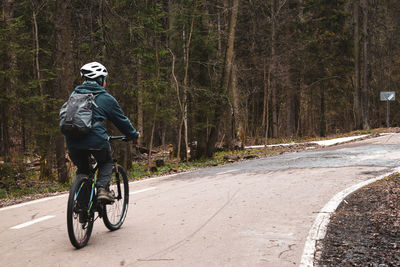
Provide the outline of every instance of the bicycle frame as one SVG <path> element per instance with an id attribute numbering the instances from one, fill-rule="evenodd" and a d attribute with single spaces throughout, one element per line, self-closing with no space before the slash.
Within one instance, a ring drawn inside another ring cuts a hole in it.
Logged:
<path id="1" fill-rule="evenodd" d="M 92 211 L 93 205 L 95 201 L 95 187 L 97 180 L 97 172 L 98 166 L 97 162 L 93 164 L 90 172 L 91 172 L 88 178 L 91 183 L 91 187 L 90 196 L 88 204 L 88 214 L 89 218 Z M 113 159 L 116 177 L 118 181 L 120 180 L 118 168 L 117 161 L 116 159 Z M 117 190 L 118 194 L 117 196 L 117 200 L 121 200 L 122 198 L 121 186 L 120 183 L 117 183 Z M 76 195 L 74 200 L 76 201 L 83 186 L 83 184 L 82 183 L 81 187 Z M 97 207 L 95 203 L 95 208 L 94 212 L 99 211 Z M 98 216 L 102 217 L 100 211 Z"/>
<path id="2" fill-rule="evenodd" d="M 93 164 L 93 165 L 90 172 L 91 172 L 89 176 L 88 175 L 88 180 L 91 181 L 91 187 L 90 196 L 88 204 L 88 215 L 89 217 L 93 206 L 95 193 L 95 187 L 97 180 L 97 168 L 98 170 L 97 162 Z M 74 198 L 74 201 L 76 201 L 84 184 L 82 184 L 79 190 Z"/>
<path id="3" fill-rule="evenodd" d="M 92 176 L 94 173 L 94 178 L 92 180 L 92 184 L 90 197 L 89 202 L 88 214 L 89 216 L 93 205 L 93 200 L 95 188 L 95 185 L 97 181 L 97 161 L 94 165 L 94 167 L 92 169 Z"/>
<path id="4" fill-rule="evenodd" d="M 116 177 L 117 180 L 120 181 L 119 173 L 118 168 L 117 160 L 115 159 L 113 159 L 114 163 L 114 166 Z M 118 195 L 117 200 L 118 200 L 122 199 L 121 192 L 121 186 L 119 182 L 118 181 L 117 185 Z"/>

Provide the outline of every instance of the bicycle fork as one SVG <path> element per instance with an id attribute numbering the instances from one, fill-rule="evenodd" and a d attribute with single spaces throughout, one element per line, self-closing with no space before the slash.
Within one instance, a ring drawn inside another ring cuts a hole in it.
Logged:
<path id="1" fill-rule="evenodd" d="M 118 200 L 122 199 L 121 193 L 121 189 L 120 182 L 118 166 L 117 161 L 116 159 L 112 160 L 114 161 L 114 165 L 116 176 L 116 181 L 118 194 L 117 199 Z"/>

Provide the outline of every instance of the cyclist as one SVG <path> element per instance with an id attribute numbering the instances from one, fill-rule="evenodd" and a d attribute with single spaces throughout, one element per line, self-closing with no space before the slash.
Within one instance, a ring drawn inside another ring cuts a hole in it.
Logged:
<path id="1" fill-rule="evenodd" d="M 98 164 L 98 176 L 96 186 L 98 189 L 98 200 L 106 204 L 114 202 L 114 196 L 109 190 L 109 184 L 112 174 L 113 162 L 111 152 L 111 148 L 108 140 L 109 138 L 106 131 L 105 120 L 109 120 L 130 140 L 138 138 L 139 134 L 133 126 L 128 118 L 124 114 L 116 99 L 105 90 L 106 85 L 107 69 L 101 64 L 97 62 L 90 62 L 81 67 L 80 74 L 84 80 L 83 84 L 76 87 L 73 93 L 82 93 L 86 94 L 91 93 L 95 95 L 95 104 L 93 108 L 93 126 L 88 135 L 81 139 L 73 139 L 66 137 L 66 142 L 70 158 L 77 167 L 77 175 L 89 175 L 89 156 L 93 155 Z"/>

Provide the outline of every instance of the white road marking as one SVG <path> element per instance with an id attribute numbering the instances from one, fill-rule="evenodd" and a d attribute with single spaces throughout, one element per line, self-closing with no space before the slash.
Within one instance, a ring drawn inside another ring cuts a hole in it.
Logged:
<path id="1" fill-rule="evenodd" d="M 239 170 L 237 169 L 232 170 L 223 172 L 216 173 L 218 174 L 216 175 L 220 175 L 230 173 L 237 171 Z"/>
<path id="2" fill-rule="evenodd" d="M 42 221 L 50 219 L 56 216 L 52 215 L 49 215 L 47 216 L 46 216 L 29 221 L 12 227 L 9 229 L 20 229 L 31 225 Z M 23 203 L 16 205 L 8 207 L 6 207 L 0 210 L 5 210 L 7 209 L 21 207 L 30 204 L 32 204 L 49 200 L 49 199 L 53 199 L 57 197 L 65 196 L 66 195 L 61 195 L 59 196 L 41 199 L 25 203 Z M 152 190 L 156 189 L 156 187 L 149 187 L 151 188 L 146 188 L 144 189 L 131 192 L 130 195 L 136 194 Z"/>
<path id="3" fill-rule="evenodd" d="M 151 188 L 147 188 L 140 190 L 134 191 L 128 194 L 131 195 L 136 194 L 152 190 L 154 190 L 157 188 L 155 187 L 149 187 Z"/>
<path id="4" fill-rule="evenodd" d="M 32 220 L 22 224 L 20 224 L 10 228 L 11 229 L 20 229 L 31 225 L 42 221 L 50 219 L 55 217 L 55 215 L 49 215 L 47 216 L 46 216 Z"/>
<path id="5" fill-rule="evenodd" d="M 316 247 L 317 241 L 324 239 L 331 215 L 337 208 L 340 203 L 350 194 L 367 185 L 375 182 L 389 176 L 400 172 L 400 168 L 396 168 L 395 170 L 391 172 L 372 179 L 367 180 L 359 183 L 348 188 L 340 192 L 333 197 L 322 209 L 315 220 L 311 228 L 305 244 L 299 267 L 310 267 L 314 266 L 315 255 L 316 251 Z"/>

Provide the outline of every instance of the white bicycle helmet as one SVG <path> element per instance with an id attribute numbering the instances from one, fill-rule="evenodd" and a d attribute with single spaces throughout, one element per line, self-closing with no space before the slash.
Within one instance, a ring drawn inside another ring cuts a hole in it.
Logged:
<path id="1" fill-rule="evenodd" d="M 88 63 L 81 67 L 80 72 L 82 77 L 85 77 L 90 79 L 95 80 L 99 77 L 107 77 L 108 73 L 106 67 L 101 64 L 97 62 L 90 62 L 92 63 Z"/>

